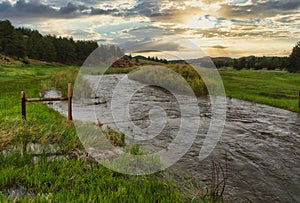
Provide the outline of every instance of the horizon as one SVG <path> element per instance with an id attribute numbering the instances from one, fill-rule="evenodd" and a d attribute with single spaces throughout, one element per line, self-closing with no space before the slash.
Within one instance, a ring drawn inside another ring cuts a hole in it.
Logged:
<path id="1" fill-rule="evenodd" d="M 6 0 L 0 2 L 0 20 L 9 19 L 15 27 L 23 27 L 37 30 L 43 35 L 48 34 L 66 37 L 72 37 L 76 40 L 93 40 L 101 44 L 113 44 L 125 49 L 125 53 L 133 53 L 133 55 L 155 56 L 168 59 L 185 59 L 200 58 L 204 56 L 217 57 L 227 57 L 236 58 L 253 55 L 258 57 L 265 56 L 289 56 L 293 48 L 300 38 L 300 1 L 296 0 L 281 1 L 277 0 L 232 0 L 210 1 L 206 0 L 182 1 L 167 1 L 131 0 L 124 2 L 119 0 L 113 1 L 106 0 L 99 2 L 93 0 L 89 1 L 78 0 L 67 3 L 60 0 Z M 148 52 L 146 50 L 159 50 Z"/>

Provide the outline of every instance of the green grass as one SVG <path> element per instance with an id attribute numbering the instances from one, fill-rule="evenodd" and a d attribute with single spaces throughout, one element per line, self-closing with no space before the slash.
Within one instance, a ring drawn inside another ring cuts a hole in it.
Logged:
<path id="1" fill-rule="evenodd" d="M 205 85 L 203 81 L 197 72 L 191 67 L 187 65 L 176 65 L 172 64 L 170 65 L 163 65 L 166 69 L 162 68 L 162 65 L 156 66 L 153 65 L 144 67 L 143 69 L 137 70 L 128 74 L 129 78 L 143 83 L 165 88 L 172 92 L 176 92 L 186 94 L 194 94 L 200 96 L 207 95 L 208 92 Z"/>
<path id="2" fill-rule="evenodd" d="M 71 70 L 78 67 L 26 66 L 0 66 L 0 180 L 0 202 L 97 202 L 185 202 L 190 201 L 192 197 L 182 193 L 181 189 L 172 181 L 163 177 L 162 173 L 158 173 L 153 175 L 139 176 L 133 176 L 120 174 L 110 170 L 99 164 L 88 162 L 88 160 L 72 156 L 71 152 L 75 149 L 82 149 L 82 146 L 76 134 L 74 126 L 67 123 L 66 118 L 43 103 L 39 102 L 35 103 L 27 103 L 27 121 L 21 120 L 21 91 L 25 91 L 28 98 L 35 97 L 39 97 L 44 84 L 49 84 L 51 77 L 61 70 Z M 35 143 L 45 147 L 51 144 L 57 148 L 56 155 L 50 159 L 47 151 L 41 154 L 38 161 L 34 162 L 33 153 L 25 152 L 24 147 L 29 143 Z M 15 199 L 8 198 L 5 194 L 8 189 L 21 187 L 25 189 L 35 196 L 23 197 L 19 197 Z M 200 195 L 194 202 L 211 202 L 208 197 L 203 199 Z M 132 149 L 126 148 L 133 153 L 141 153 L 135 145 Z M 8 150 L 9 153 L 2 153 Z M 14 149 L 16 146 L 19 150 Z"/>
<path id="3" fill-rule="evenodd" d="M 180 194 L 175 192 L 172 185 L 157 176 L 134 176 L 122 175 L 109 170 L 98 164 L 91 164 L 83 160 L 72 159 L 48 161 L 44 157 L 36 164 L 31 164 L 32 156 L 23 157 L 17 154 L 6 157 L 0 156 L 1 166 L 0 189 L 4 190 L 6 187 L 17 186 L 23 186 L 36 195 L 35 197 L 21 198 L 20 201 L 27 201 L 38 202 L 42 201 L 47 202 L 51 200 L 55 202 L 145 202 L 180 202 Z"/>
<path id="4" fill-rule="evenodd" d="M 39 102 L 37 103 L 27 103 L 27 115 L 28 119 L 26 122 L 21 119 L 21 91 L 26 91 L 26 95 L 28 98 L 35 97 L 40 97 L 40 93 L 44 82 L 48 80 L 55 70 L 56 72 L 61 68 L 55 67 L 41 67 L 24 66 L 20 67 L 1 67 L 0 76 L 0 125 L 1 138 L 0 145 L 0 149 L 4 149 L 7 144 L 11 143 L 15 144 L 35 142 L 43 144 L 46 143 L 59 143 L 63 148 L 67 150 L 79 145 L 75 140 L 75 131 L 73 127 L 66 125 L 65 118 L 44 104 Z"/>
<path id="5" fill-rule="evenodd" d="M 135 66 L 133 67 L 122 68 L 114 67 L 100 67 L 102 66 L 96 67 L 91 67 L 83 66 L 81 70 L 82 73 L 84 74 L 95 75 L 112 74 L 125 74 L 129 73 L 134 70 L 138 68 L 140 68 Z"/>
<path id="6" fill-rule="evenodd" d="M 171 180 L 163 178 L 161 173 L 145 176 L 133 176 L 118 174 L 98 164 L 92 163 L 69 155 L 73 149 L 82 149 L 73 125 L 69 125 L 64 117 L 42 103 L 27 103 L 27 121 L 21 120 L 21 100 L 20 95 L 21 91 L 26 91 L 27 97 L 38 97 L 45 84 L 49 84 L 51 77 L 61 71 L 69 71 L 78 70 L 78 67 L 56 67 L 43 65 L 45 66 L 0 66 L 0 177 L 0 202 L 14 201 L 27 202 L 71 202 L 75 201 L 80 202 L 185 202 L 191 200 L 191 196 L 187 196 Z M 222 70 L 221 73 L 228 96 L 278 107 L 298 112 L 298 94 L 300 90 L 300 75 L 276 71 L 230 71 Z M 62 159 L 49 160 L 46 154 L 42 155 L 37 163 L 33 163 L 33 155 L 12 150 L 7 155 L 1 152 L 9 149 L 13 146 L 18 146 L 21 150 L 27 143 L 37 143 L 43 146 L 56 145 L 57 153 L 63 155 Z M 9 199 L 3 195 L 8 188 L 23 187 L 35 195 L 27 198 Z M 137 145 L 126 149 L 130 153 L 137 154 L 141 153 Z M 210 202 L 209 197 L 204 200 L 200 195 L 196 201 Z M 113 69 L 110 73 L 122 73 L 126 70 Z M 122 135 L 119 140 L 124 141 Z M 195 193 L 201 191 L 200 187 Z"/>
<path id="7" fill-rule="evenodd" d="M 227 96 L 240 99 L 249 101 L 268 105 L 281 108 L 295 112 L 300 112 L 298 106 L 298 97 L 300 89 L 300 74 L 295 74 L 282 71 L 257 71 L 245 70 L 237 71 L 229 70 L 231 71 L 221 70 L 220 73 L 222 77 L 224 84 Z"/>

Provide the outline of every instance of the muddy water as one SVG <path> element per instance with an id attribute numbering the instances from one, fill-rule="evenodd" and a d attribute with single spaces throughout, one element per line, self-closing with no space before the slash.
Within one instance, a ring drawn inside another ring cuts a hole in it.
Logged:
<path id="1" fill-rule="evenodd" d="M 234 99 L 227 99 L 227 115 L 226 124 L 222 136 L 212 154 L 203 161 L 199 161 L 198 156 L 208 129 L 211 117 L 210 108 L 210 100 L 206 98 L 198 98 L 201 122 L 196 139 L 187 154 L 182 159 L 172 167 L 194 177 L 198 177 L 205 182 L 209 182 L 211 171 L 211 160 L 224 163 L 226 158 L 228 162 L 229 177 L 225 193 L 227 197 L 234 202 L 300 202 L 300 115 L 280 109 Z M 124 94 L 134 89 L 134 94 L 131 99 L 129 109 L 132 122 L 153 139 L 141 141 L 137 141 L 134 136 L 137 132 L 133 130 L 131 121 L 117 119 L 112 117 L 111 103 L 112 99 L 122 99 L 122 97 L 111 97 L 117 84 L 125 75 L 107 75 L 102 78 L 99 86 L 99 76 L 87 76 L 95 90 L 95 98 L 83 104 L 74 103 L 74 118 L 78 120 L 94 122 L 98 120 L 105 124 L 112 126 L 121 126 L 126 135 L 127 142 L 140 144 L 145 150 L 156 151 L 167 147 L 176 136 L 180 123 L 181 112 L 176 98 L 167 92 L 153 87 L 140 88 L 140 83 L 128 79 L 122 87 Z M 163 121 L 163 128 L 159 125 L 156 129 L 160 131 L 156 137 L 151 137 L 152 130 L 147 131 L 151 125 L 151 120 Z M 55 102 L 50 105 L 62 113 L 67 115 L 66 104 L 59 102 Z M 194 124 L 190 122 L 186 128 L 195 128 Z M 186 96 L 186 102 L 190 97 Z M 187 104 L 184 108 L 189 108 Z M 125 130 L 124 126 L 129 126 Z M 120 123 L 115 123 L 116 120 Z"/>

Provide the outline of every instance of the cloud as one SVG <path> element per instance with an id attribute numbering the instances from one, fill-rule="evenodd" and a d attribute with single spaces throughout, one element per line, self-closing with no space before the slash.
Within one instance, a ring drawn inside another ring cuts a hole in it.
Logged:
<path id="1" fill-rule="evenodd" d="M 229 48 L 221 45 L 213 45 L 215 46 L 210 46 L 210 48 L 219 49 L 225 49 Z"/>
<path id="2" fill-rule="evenodd" d="M 6 1 L 3 1 L 5 2 L 0 3 L 0 11 L 1 13 L 6 12 L 12 9 L 12 6 L 10 2 Z"/>
<path id="3" fill-rule="evenodd" d="M 117 44 L 127 52 L 141 53 L 150 52 L 155 52 L 174 51 L 178 51 L 182 50 L 182 46 L 177 43 L 173 42 L 168 42 L 161 40 L 157 40 L 159 41 L 128 41 L 121 43 Z"/>
<path id="4" fill-rule="evenodd" d="M 298 0 L 283 0 L 279 1 L 279 0 L 257 1 L 252 0 L 253 4 L 241 5 L 223 4 L 219 12 L 223 15 L 227 17 L 239 19 L 263 18 L 268 17 L 273 17 L 277 15 L 280 15 L 292 13 L 298 13 L 299 11 L 300 5 L 300 1 Z"/>
<path id="5" fill-rule="evenodd" d="M 137 0 L 137 1 L 133 7 L 134 8 L 129 9 L 125 11 L 124 16 L 128 17 L 130 16 L 134 16 L 138 15 L 139 16 L 143 16 L 150 17 L 154 15 L 157 15 L 159 10 L 160 10 L 159 3 L 159 1 L 157 0 L 147 0 L 141 1 L 143 0 Z"/>
<path id="6" fill-rule="evenodd" d="M 86 5 L 69 3 L 67 5 L 63 6 L 57 8 L 56 5 L 45 4 L 38 0 L 32 0 L 28 1 L 22 0 L 18 0 L 15 4 L 11 4 L 8 0 L 0 3 L 0 18 L 4 19 L 6 18 L 17 19 L 44 18 L 42 19 L 49 18 L 80 18 L 81 16 L 96 15 L 119 15 L 119 10 L 115 9 L 103 9 L 85 6 Z"/>
<path id="7" fill-rule="evenodd" d="M 146 53 L 153 52 L 151 53 L 157 52 L 161 52 L 157 50 L 143 50 L 141 51 L 136 51 L 133 53 L 140 54 Z"/>
<path id="8" fill-rule="evenodd" d="M 47 5 L 42 4 L 38 1 L 31 1 L 27 2 L 24 0 L 18 0 L 13 6 L 9 1 L 5 1 L 0 4 L 0 12 L 1 10 L 0 17 L 3 18 L 21 18 L 32 17 L 43 16 L 47 17 L 55 15 L 57 11 L 51 7 Z"/>
<path id="9" fill-rule="evenodd" d="M 149 25 L 145 24 L 145 26 L 130 29 L 126 29 L 122 31 L 123 35 L 114 39 L 113 41 L 128 52 L 149 52 L 149 50 L 153 50 L 150 52 L 161 51 L 172 51 L 181 50 L 182 46 L 177 42 L 178 36 L 174 40 L 175 33 L 169 31 L 169 30 Z"/>
<path id="10" fill-rule="evenodd" d="M 107 9 L 107 10 L 95 8 L 91 7 L 91 10 L 90 15 L 107 15 L 118 16 L 119 10 L 115 9 Z"/>
<path id="11" fill-rule="evenodd" d="M 0 19 L 10 19 L 14 25 L 28 27 L 39 30 L 44 34 L 54 34 L 64 36 L 72 35 L 76 39 L 90 39 L 102 42 L 119 44 L 121 46 L 133 47 L 137 50 L 163 50 L 168 51 L 173 50 L 178 51 L 182 50 L 181 41 L 175 37 L 179 35 L 186 39 L 199 41 L 209 50 L 221 53 L 229 51 L 240 54 L 243 50 L 232 50 L 231 45 L 222 42 L 229 39 L 233 44 L 240 40 L 246 41 L 255 39 L 259 40 L 270 39 L 274 40 L 281 39 L 293 39 L 293 44 L 300 36 L 300 0 L 172 0 L 113 0 L 73 0 L 68 3 L 62 0 L 0 0 Z M 279 53 L 283 47 L 275 47 L 274 52 Z M 213 41 L 206 45 L 205 41 Z M 283 48 L 287 50 L 288 46 Z"/>
<path id="12" fill-rule="evenodd" d="M 75 5 L 71 3 L 68 3 L 67 6 L 63 7 L 60 8 L 59 13 L 64 14 L 69 14 L 77 11 L 78 10 L 80 9 Z"/>

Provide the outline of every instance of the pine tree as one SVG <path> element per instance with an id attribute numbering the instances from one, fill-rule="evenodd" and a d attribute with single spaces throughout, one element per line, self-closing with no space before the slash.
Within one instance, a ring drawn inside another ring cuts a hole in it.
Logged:
<path id="1" fill-rule="evenodd" d="M 298 42 L 295 47 L 294 47 L 291 55 L 290 56 L 289 60 L 289 64 L 287 68 L 289 72 L 299 72 L 300 70 L 300 42 Z"/>

